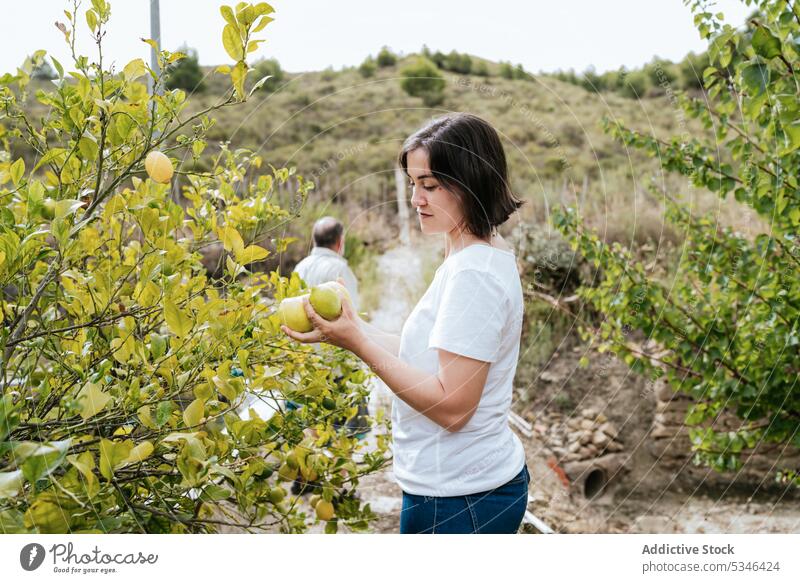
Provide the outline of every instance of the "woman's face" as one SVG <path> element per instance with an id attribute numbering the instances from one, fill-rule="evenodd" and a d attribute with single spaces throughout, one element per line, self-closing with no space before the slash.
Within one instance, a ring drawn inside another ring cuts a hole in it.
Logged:
<path id="1" fill-rule="evenodd" d="M 432 174 L 429 167 L 429 155 L 423 148 L 418 148 L 407 153 L 407 171 L 412 189 L 411 203 L 417 213 L 422 232 L 428 234 L 451 233 L 462 221 L 463 215 L 456 195 L 445 189 L 441 184 Z"/>

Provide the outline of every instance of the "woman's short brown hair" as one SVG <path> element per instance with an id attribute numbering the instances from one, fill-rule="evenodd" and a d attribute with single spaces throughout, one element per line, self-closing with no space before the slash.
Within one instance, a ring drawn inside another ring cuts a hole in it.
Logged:
<path id="1" fill-rule="evenodd" d="M 487 121 L 468 113 L 451 113 L 434 119 L 405 140 L 399 156 L 399 164 L 407 174 L 407 157 L 409 152 L 421 148 L 428 152 L 431 174 L 448 190 L 458 196 L 465 219 L 465 227 L 473 234 L 483 239 L 488 238 L 495 227 L 504 223 L 523 203 L 510 190 L 505 152 L 496 130 Z"/>

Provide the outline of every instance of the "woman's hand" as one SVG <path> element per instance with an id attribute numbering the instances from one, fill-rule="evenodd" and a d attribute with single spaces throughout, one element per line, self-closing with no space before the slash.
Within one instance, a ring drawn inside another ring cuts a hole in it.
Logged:
<path id="1" fill-rule="evenodd" d="M 304 297 L 303 302 L 306 313 L 314 328 L 312 331 L 305 333 L 297 332 L 281 324 L 281 330 L 296 341 L 307 343 L 324 342 L 355 352 L 361 344 L 366 340 L 366 336 L 361 327 L 359 317 L 354 311 L 350 302 L 346 297 L 342 299 L 342 312 L 336 320 L 328 321 L 315 312 L 307 297 Z"/>

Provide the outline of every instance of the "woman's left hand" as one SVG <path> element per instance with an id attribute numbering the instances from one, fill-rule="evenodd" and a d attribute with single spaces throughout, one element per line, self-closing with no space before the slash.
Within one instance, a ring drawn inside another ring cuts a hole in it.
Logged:
<path id="1" fill-rule="evenodd" d="M 353 310 L 351 303 L 345 297 L 342 301 L 342 312 L 336 320 L 328 321 L 315 312 L 307 297 L 304 297 L 303 302 L 306 313 L 314 328 L 312 331 L 304 333 L 295 331 L 285 325 L 281 325 L 281 330 L 295 340 L 305 343 L 313 343 L 324 342 L 355 352 L 360 343 L 364 341 L 366 337 L 359 324 L 359 319 Z"/>

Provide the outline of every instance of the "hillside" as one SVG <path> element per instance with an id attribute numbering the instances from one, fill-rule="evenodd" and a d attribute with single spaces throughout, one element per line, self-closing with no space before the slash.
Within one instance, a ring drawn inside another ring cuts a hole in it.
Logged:
<path id="1" fill-rule="evenodd" d="M 504 137 L 514 189 L 531 202 L 525 214 L 541 220 L 547 207 L 559 202 L 562 191 L 581 191 L 588 181 L 587 199 L 595 201 L 593 212 L 603 212 L 603 205 L 628 204 L 636 182 L 651 174 L 656 166 L 641 154 L 632 155 L 602 132 L 599 122 L 604 114 L 664 137 L 676 132 L 681 116 L 665 97 L 636 101 L 614 94 L 597 94 L 549 76 L 537 76 L 531 81 L 493 77 L 465 76 L 446 73 L 445 100 L 441 106 L 429 109 L 420 99 L 408 96 L 400 87 L 400 70 L 407 58 L 390 67 L 379 68 L 372 78 L 363 78 L 356 69 L 288 74 L 275 93 L 257 92 L 246 106 L 220 112 L 212 137 L 218 140 L 232 139 L 242 146 L 261 151 L 274 165 L 294 164 L 302 174 L 314 175 L 319 183 L 318 198 L 355 201 L 367 206 L 393 201 L 393 164 L 403 140 L 430 117 L 449 111 L 468 111 L 487 118 Z M 210 104 L 225 87 L 208 71 L 206 92 L 191 97 L 192 109 L 200 109 Z"/>

